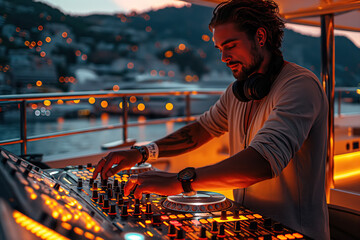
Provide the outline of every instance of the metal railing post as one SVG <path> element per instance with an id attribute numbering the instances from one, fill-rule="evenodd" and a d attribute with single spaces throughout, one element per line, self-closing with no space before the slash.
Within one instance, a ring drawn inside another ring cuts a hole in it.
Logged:
<path id="1" fill-rule="evenodd" d="M 330 188 L 334 188 L 334 178 L 333 180 L 334 172 L 334 107 L 335 73 L 335 49 L 334 26 L 334 16 L 335 15 L 331 14 L 321 16 L 321 57 L 322 63 L 321 76 L 324 89 L 327 95 L 329 105 L 328 122 L 328 132 L 327 147 L 326 170 L 326 177 L 325 182 L 326 196 L 328 203 L 330 200 Z"/>
<path id="2" fill-rule="evenodd" d="M 341 97 L 342 93 L 341 89 L 338 93 L 338 116 L 341 117 Z"/>
<path id="3" fill-rule="evenodd" d="M 190 105 L 191 101 L 190 94 L 187 94 L 185 99 L 186 101 L 186 116 L 187 120 L 186 123 L 187 123 L 191 122 L 189 120 L 191 116 L 191 107 Z"/>
<path id="4" fill-rule="evenodd" d="M 26 106 L 26 100 L 23 100 L 20 104 L 19 102 L 20 108 L 20 138 L 22 139 L 21 148 L 21 155 L 23 155 L 27 154 L 27 125 Z"/>
<path id="5" fill-rule="evenodd" d="M 121 98 L 123 99 L 123 127 L 124 125 L 123 130 L 123 142 L 125 143 L 127 142 L 128 134 L 128 108 L 127 97 L 126 97 Z"/>

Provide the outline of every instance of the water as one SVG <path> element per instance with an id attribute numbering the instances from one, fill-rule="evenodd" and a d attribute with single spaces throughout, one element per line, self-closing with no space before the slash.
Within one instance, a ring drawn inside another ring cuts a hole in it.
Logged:
<path id="1" fill-rule="evenodd" d="M 101 145 L 107 143 L 123 139 L 123 129 L 113 129 L 111 130 L 101 131 L 74 135 L 55 138 L 31 142 L 28 142 L 27 154 L 43 154 L 45 157 L 54 155 L 71 154 L 71 153 L 78 154 L 82 152 L 86 154 L 101 152 Z M 76 130 L 122 123 L 122 116 L 112 116 L 104 113 L 100 118 L 89 118 L 70 119 L 58 118 L 57 121 L 48 121 L 28 122 L 28 137 L 36 136 L 44 134 L 57 133 L 65 131 Z M 128 128 L 128 138 L 136 139 L 138 142 L 156 140 L 177 129 L 186 123 L 168 123 L 166 124 L 152 125 L 146 126 L 132 127 Z M 15 121 L 4 124 L 0 124 L 1 140 L 15 138 L 19 137 L 19 122 Z M 20 144 L 2 146 L 6 149 L 16 154 L 20 154 Z M 130 117 L 128 122 L 144 121 L 147 119 L 143 117 Z"/>
<path id="2" fill-rule="evenodd" d="M 122 128 L 109 130 L 68 136 L 31 142 L 28 143 L 28 154 L 43 154 L 45 158 L 49 156 L 68 154 L 77 154 L 81 153 L 88 154 L 99 152 L 101 151 L 101 145 L 107 143 L 119 140 L 122 140 L 123 132 Z M 80 118 L 74 119 L 58 118 L 54 121 L 32 121 L 28 122 L 28 129 L 27 133 L 28 137 L 73 130 L 79 130 L 94 127 L 104 126 L 122 123 L 122 117 L 118 115 L 114 115 L 103 114 L 99 118 Z M 136 139 L 138 142 L 156 140 L 182 127 L 186 123 L 169 123 L 166 124 L 143 126 L 128 128 L 128 138 Z M 2 121 L 0 118 L 0 140 L 20 138 L 19 125 L 19 120 L 15 119 L 12 121 Z M 341 105 L 341 114 L 360 114 L 360 104 L 347 103 L 343 102 Z M 20 154 L 20 144 L 15 144 L 2 147 L 16 154 Z M 135 117 L 133 116 L 129 118 L 129 122 L 146 121 L 145 116 Z M 335 101 L 335 116 L 338 116 L 338 105 Z"/>

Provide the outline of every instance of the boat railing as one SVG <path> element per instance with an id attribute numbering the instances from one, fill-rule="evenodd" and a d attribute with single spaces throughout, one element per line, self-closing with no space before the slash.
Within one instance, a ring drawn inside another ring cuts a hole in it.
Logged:
<path id="1" fill-rule="evenodd" d="M 196 119 L 196 115 L 191 115 L 191 100 L 193 95 L 219 95 L 223 93 L 224 89 L 210 88 L 212 89 L 190 90 L 129 90 L 113 91 L 71 92 L 67 93 L 27 94 L 5 95 L 0 96 L 0 106 L 3 104 L 18 104 L 20 112 L 20 124 L 19 128 L 20 134 L 20 138 L 0 140 L 0 146 L 15 144 L 21 144 L 21 155 L 27 155 L 27 143 L 35 141 L 72 135 L 123 128 L 123 132 L 122 141 L 125 146 L 128 140 L 128 128 L 133 127 L 147 125 L 160 124 L 170 122 L 189 122 Z M 75 130 L 58 132 L 33 136 L 28 136 L 27 131 L 27 105 L 32 102 L 50 100 L 48 101 L 63 100 L 88 99 L 92 97 L 96 99 L 118 98 L 122 98 L 122 123 Z M 185 102 L 185 116 L 152 119 L 144 122 L 139 122 L 129 123 L 128 118 L 129 110 L 128 105 L 130 96 L 184 96 L 183 98 Z"/>
<path id="2" fill-rule="evenodd" d="M 358 100 L 360 103 L 360 88 L 358 87 L 336 87 L 335 89 L 335 93 L 337 93 L 337 109 L 338 107 L 337 114 L 340 118 L 342 114 L 341 111 L 341 105 L 343 101 L 342 99 L 344 95 L 344 94 L 348 94 L 355 93 L 358 95 Z"/>
<path id="3" fill-rule="evenodd" d="M 19 104 L 20 116 L 20 124 L 19 128 L 20 134 L 20 138 L 0 140 L 0 145 L 21 144 L 21 154 L 25 155 L 27 152 L 27 143 L 30 142 L 53 138 L 99 131 L 123 128 L 123 133 L 122 140 L 125 145 L 128 140 L 128 128 L 132 127 L 157 124 L 161 124 L 169 122 L 189 122 L 195 120 L 196 116 L 191 114 L 191 97 L 195 95 L 219 95 L 223 93 L 224 89 L 210 88 L 212 89 L 190 90 L 133 90 L 111 91 L 96 91 L 76 92 L 62 93 L 32 94 L 0 95 L 0 104 Z M 26 111 L 28 103 L 47 100 L 63 100 L 86 99 L 91 97 L 96 98 L 122 98 L 123 105 L 122 114 L 122 123 L 68 131 L 31 136 L 27 136 L 27 116 Z M 138 122 L 128 123 L 128 104 L 130 96 L 184 96 L 185 106 L 185 116 L 153 119 L 142 122 Z M 360 89 L 355 87 L 337 87 L 334 92 L 337 93 L 338 116 L 341 116 L 341 106 L 343 94 L 355 93 L 360 95 Z"/>

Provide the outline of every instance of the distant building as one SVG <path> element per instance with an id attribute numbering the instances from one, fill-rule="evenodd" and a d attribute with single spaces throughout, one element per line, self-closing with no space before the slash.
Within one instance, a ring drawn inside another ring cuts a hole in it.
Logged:
<path id="1" fill-rule="evenodd" d="M 41 83 L 41 87 L 45 88 L 47 87 L 52 88 L 56 87 L 58 83 L 58 79 L 55 66 L 51 62 L 47 61 L 48 59 L 33 55 L 26 50 L 9 50 L 9 64 L 11 67 L 11 84 L 13 88 L 15 88 L 17 93 L 22 93 L 28 91 L 25 89 L 30 89 L 35 88 L 40 85 L 39 80 Z"/>

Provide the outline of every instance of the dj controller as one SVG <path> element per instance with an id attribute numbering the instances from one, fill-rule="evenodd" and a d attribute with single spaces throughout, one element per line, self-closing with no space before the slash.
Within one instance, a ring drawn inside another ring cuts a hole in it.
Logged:
<path id="1" fill-rule="evenodd" d="M 228 199 L 220 194 L 212 192 L 197 192 L 196 196 L 189 197 L 178 195 L 165 197 L 154 194 L 144 194 L 141 199 L 135 199 L 133 195 L 124 196 L 124 185 L 132 174 L 153 170 L 152 166 L 146 163 L 121 172 L 106 180 L 92 179 L 92 173 L 94 169 L 91 164 L 67 167 L 63 169 L 42 169 L 19 157 L 5 150 L 0 147 L 0 184 L 1 188 L 0 199 L 0 239 L 8 240 L 19 239 L 47 239 L 106 240 L 120 239 L 131 240 L 160 239 L 178 240 L 193 239 L 208 240 L 215 239 L 254 239 L 264 240 L 287 239 L 310 239 L 302 234 L 258 213 L 253 212 Z"/>

